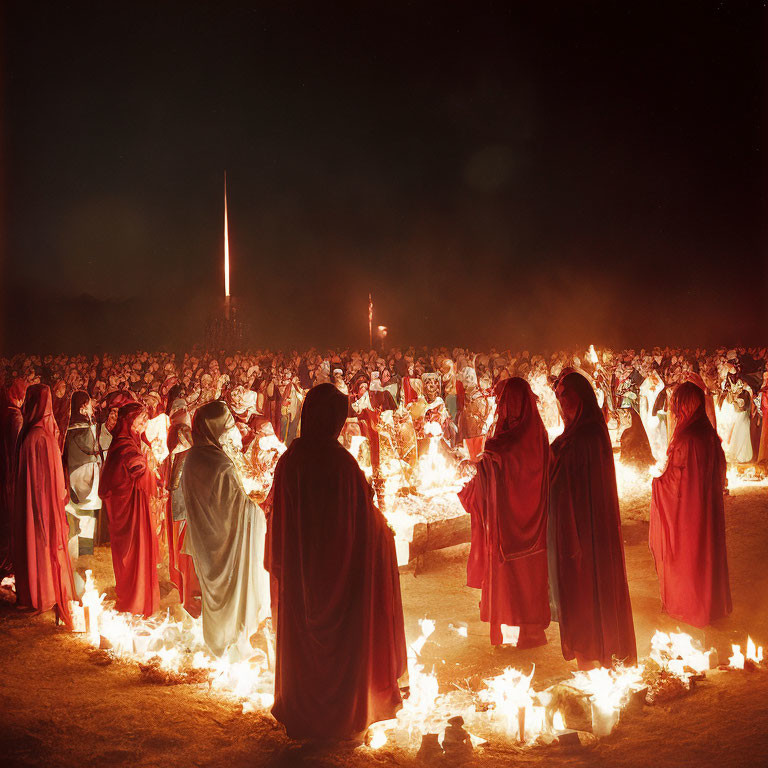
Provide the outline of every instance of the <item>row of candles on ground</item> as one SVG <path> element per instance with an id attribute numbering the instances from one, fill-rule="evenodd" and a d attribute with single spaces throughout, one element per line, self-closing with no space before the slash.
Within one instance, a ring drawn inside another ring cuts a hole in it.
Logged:
<path id="1" fill-rule="evenodd" d="M 499 675 L 483 680 L 485 688 L 477 692 L 459 689 L 440 695 L 435 674 L 427 673 L 417 660 L 424 644 L 436 627 L 431 620 L 421 620 L 421 636 L 410 648 L 409 660 L 410 694 L 396 720 L 375 724 L 371 729 L 371 748 L 379 748 L 389 742 L 400 745 L 412 738 L 414 732 L 442 744 L 450 730 L 456 731 L 456 720 L 467 726 L 470 743 L 474 746 L 492 737 L 511 739 L 521 745 L 578 739 L 578 733 L 567 727 L 565 714 L 558 708 L 565 690 L 588 703 L 592 734 L 597 737 L 608 736 L 617 724 L 622 711 L 636 703 L 644 703 L 649 693 L 643 665 L 628 667 L 618 664 L 610 669 L 600 668 L 572 673 L 572 678 L 539 691 L 532 687 L 535 667 L 528 674 L 513 668 L 507 668 Z M 694 680 L 711 668 L 713 652 L 697 648 L 692 637 L 684 633 L 665 633 L 657 630 L 652 639 L 650 659 L 667 674 L 672 676 L 687 690 Z M 745 656 L 735 644 L 728 666 L 733 669 L 744 669 L 745 664 L 761 665 L 764 653 L 749 637 Z M 458 712 L 461 716 L 450 718 Z"/>
<path id="2" fill-rule="evenodd" d="M 645 699 L 648 691 L 644 665 L 574 672 L 572 678 L 540 691 L 533 690 L 534 667 L 527 674 L 511 667 L 485 681 L 482 691 L 459 688 L 441 694 L 435 673 L 427 671 L 421 661 L 422 649 L 435 630 L 435 622 L 426 618 L 420 621 L 420 634 L 408 652 L 409 692 L 396 719 L 374 724 L 368 732 L 368 746 L 375 750 L 387 744 L 408 749 L 421 743 L 467 751 L 489 739 L 500 738 L 526 745 L 566 740 L 579 735 L 567 727 L 568 714 L 561 711 L 564 690 L 583 701 L 591 715 L 591 732 L 598 738 L 611 733 L 624 709 Z M 84 634 L 91 645 L 107 649 L 121 659 L 153 664 L 175 678 L 175 682 L 207 682 L 210 688 L 242 701 L 243 712 L 268 710 L 273 702 L 273 681 L 274 656 L 271 636 L 265 632 L 264 650 L 254 649 L 252 658 L 244 660 L 236 656 L 215 658 L 205 648 L 200 620 L 173 621 L 168 617 L 159 622 L 116 612 L 103 606 L 104 595 L 100 595 L 88 570 L 82 603 L 71 603 L 76 631 Z M 686 688 L 713 666 L 713 651 L 702 650 L 688 634 L 656 632 L 652 639 L 650 659 L 665 674 Z M 748 638 L 745 654 L 739 645 L 733 645 L 728 667 L 735 670 L 762 665 L 764 650 Z M 449 626 L 461 636 L 467 637 L 466 626 Z"/>

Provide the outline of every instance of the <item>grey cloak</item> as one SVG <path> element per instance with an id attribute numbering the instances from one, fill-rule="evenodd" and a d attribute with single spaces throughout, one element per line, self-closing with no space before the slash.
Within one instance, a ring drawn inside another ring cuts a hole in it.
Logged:
<path id="1" fill-rule="evenodd" d="M 236 423 L 224 401 L 213 401 L 199 408 L 195 414 L 192 430 L 193 443 L 186 460 L 181 482 L 187 512 L 187 531 L 184 550 L 192 556 L 202 593 L 202 615 L 204 639 L 211 651 L 219 657 L 230 646 L 247 640 L 270 614 L 269 577 L 264 568 L 264 551 L 266 524 L 263 512 L 245 493 L 233 463 L 221 447 L 220 440 Z"/>

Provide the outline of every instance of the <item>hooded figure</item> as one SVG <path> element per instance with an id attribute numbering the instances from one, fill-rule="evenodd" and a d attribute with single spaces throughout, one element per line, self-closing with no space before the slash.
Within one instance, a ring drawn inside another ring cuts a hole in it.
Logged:
<path id="1" fill-rule="evenodd" d="M 596 662 L 609 667 L 614 656 L 631 664 L 637 659 L 632 613 L 627 583 L 613 454 L 606 424 L 590 382 L 579 373 L 570 372 L 560 378 L 556 391 L 563 415 L 565 430 L 552 444 L 548 532 L 548 559 L 554 618 L 559 621 L 563 654 L 566 660 L 577 658 L 580 668 L 588 668 Z"/>
<path id="2" fill-rule="evenodd" d="M 57 615 L 69 629 L 73 627 L 68 603 L 75 597 L 72 567 L 68 552 L 68 527 L 65 509 L 68 494 L 59 450 L 50 389 L 47 385 L 37 384 L 27 388 L 23 408 L 23 423 L 18 440 L 15 481 L 15 498 L 13 522 L 13 560 L 16 583 L 17 605 L 43 612 L 55 607 Z"/>
<path id="3" fill-rule="evenodd" d="M 725 486 L 726 462 L 720 440 L 708 417 L 703 392 L 694 382 L 685 382 L 677 389 L 673 403 L 676 419 L 676 429 L 668 450 L 668 462 L 664 474 L 653 480 L 649 541 L 658 576 L 663 610 L 672 617 L 697 627 L 704 627 L 729 614 L 732 610 L 726 549 L 723 492 Z"/>
<path id="4" fill-rule="evenodd" d="M 758 449 L 758 463 L 764 465 L 768 465 L 768 370 L 763 375 L 763 384 L 761 389 L 755 399 L 760 405 L 760 413 L 762 417 L 762 424 Z"/>
<path id="5" fill-rule="evenodd" d="M 69 388 L 63 381 L 59 381 L 54 386 L 52 394 L 52 409 L 57 432 L 57 443 L 61 452 L 63 450 L 64 442 L 69 416 L 70 393 Z"/>
<path id="6" fill-rule="evenodd" d="M 158 544 L 151 516 L 150 500 L 154 487 L 154 479 L 141 446 L 141 432 L 146 424 L 146 410 L 142 404 L 130 403 L 120 408 L 100 480 L 99 494 L 104 503 L 109 525 L 112 558 L 116 582 L 116 610 L 149 616 L 158 610 L 160 601 L 157 565 L 159 557 Z"/>
<path id="7" fill-rule="evenodd" d="M 15 378 L 7 390 L 0 414 L 0 577 L 13 572 L 11 546 L 12 523 L 15 500 L 14 490 L 16 469 L 18 437 L 23 424 L 23 417 L 21 409 L 25 396 L 27 384 L 23 379 Z"/>
<path id="8" fill-rule="evenodd" d="M 92 408 L 90 395 L 85 390 L 76 390 L 71 397 L 70 415 L 65 438 L 63 456 L 69 482 L 69 499 L 68 512 L 77 522 L 80 532 L 70 540 L 70 557 L 76 557 L 82 554 L 93 554 L 95 528 L 102 502 L 98 495 L 99 481 L 102 459 L 100 447 L 97 440 L 95 425 L 91 421 Z"/>
<path id="9" fill-rule="evenodd" d="M 502 624 L 521 628 L 516 647 L 530 647 L 546 643 L 544 631 L 550 622 L 546 544 L 549 455 L 548 437 L 537 408 L 536 398 L 527 382 L 519 378 L 502 379 L 497 390 L 499 401 L 494 436 L 488 439 L 475 476 L 459 494 L 459 498 L 472 520 L 472 541 L 468 566 L 468 586 L 482 588 L 480 607 L 481 620 L 491 623 L 491 644 L 499 645 L 503 643 Z"/>
<path id="10" fill-rule="evenodd" d="M 393 535 L 380 511 L 372 503 L 372 492 L 354 458 L 337 441 L 347 415 L 348 399 L 331 384 L 322 384 L 310 390 L 302 408 L 302 431 L 278 462 L 269 507 L 267 562 L 277 600 L 277 637 L 274 717 L 284 724 L 290 738 L 340 739 L 357 737 L 373 722 L 393 718 L 402 703 L 397 679 L 406 671 L 406 653 L 399 579 Z"/>
<path id="11" fill-rule="evenodd" d="M 202 597 L 203 634 L 206 644 L 215 655 L 220 656 L 231 646 L 239 644 L 246 656 L 251 655 L 249 639 L 269 615 L 269 579 L 264 567 L 264 548 L 266 524 L 262 510 L 252 502 L 244 490 L 233 463 L 221 446 L 221 438 L 237 425 L 225 402 L 217 399 L 196 410 L 192 428 L 192 446 L 184 463 L 181 478 L 187 521 L 184 549 L 193 559 Z"/>
<path id="12" fill-rule="evenodd" d="M 649 440 L 639 414 L 634 408 L 630 407 L 629 410 L 631 422 L 629 427 L 621 434 L 620 442 L 621 450 L 620 455 L 622 463 L 635 467 L 641 470 L 646 470 L 655 464 L 655 461 Z"/>

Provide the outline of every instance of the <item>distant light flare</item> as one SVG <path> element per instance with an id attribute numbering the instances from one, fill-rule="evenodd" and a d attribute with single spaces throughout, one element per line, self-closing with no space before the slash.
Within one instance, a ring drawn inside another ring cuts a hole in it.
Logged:
<path id="1" fill-rule="evenodd" d="M 224 197 L 224 269 L 225 291 L 225 298 L 230 298 L 230 269 L 229 254 L 228 231 L 228 216 L 227 203 L 226 180 L 226 172 L 225 174 Z"/>

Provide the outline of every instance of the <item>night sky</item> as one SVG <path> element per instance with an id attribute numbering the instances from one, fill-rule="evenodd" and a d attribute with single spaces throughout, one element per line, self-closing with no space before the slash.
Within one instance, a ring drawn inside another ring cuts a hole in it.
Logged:
<path id="1" fill-rule="evenodd" d="M 367 338 L 367 294 L 373 291 L 377 322 L 389 325 L 393 343 L 493 344 L 539 350 L 575 344 L 699 344 L 766 341 L 765 172 L 764 120 L 766 11 L 761 2 L 477 2 L 73 3 L 6 2 L 3 21 L 3 92 L 6 348 L 39 350 L 177 346 L 202 340 L 202 328 L 222 292 L 222 174 L 228 174 L 233 293 L 251 325 L 251 342 L 257 345 L 361 344 Z"/>

